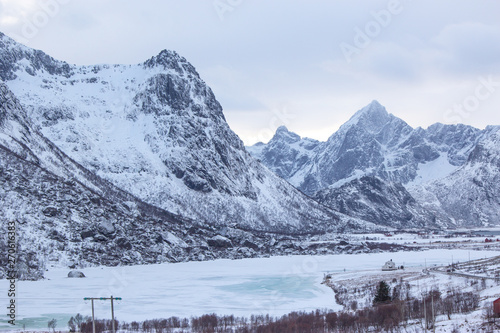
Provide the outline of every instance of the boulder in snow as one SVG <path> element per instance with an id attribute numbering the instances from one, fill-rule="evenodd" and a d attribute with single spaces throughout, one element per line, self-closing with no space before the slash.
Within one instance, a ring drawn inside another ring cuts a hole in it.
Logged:
<path id="1" fill-rule="evenodd" d="M 83 278 L 85 277 L 84 273 L 80 271 L 73 270 L 68 273 L 68 278 Z"/>

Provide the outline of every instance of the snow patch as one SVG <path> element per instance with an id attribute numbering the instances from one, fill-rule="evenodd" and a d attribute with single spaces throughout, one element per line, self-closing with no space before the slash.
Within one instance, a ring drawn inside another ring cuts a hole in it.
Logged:
<path id="1" fill-rule="evenodd" d="M 432 161 L 425 163 L 418 164 L 417 175 L 414 180 L 406 184 L 411 187 L 411 186 L 422 185 L 439 179 L 443 179 L 458 169 L 458 167 L 453 165 L 449 163 L 448 154 L 446 153 L 441 153 L 439 157 Z"/>

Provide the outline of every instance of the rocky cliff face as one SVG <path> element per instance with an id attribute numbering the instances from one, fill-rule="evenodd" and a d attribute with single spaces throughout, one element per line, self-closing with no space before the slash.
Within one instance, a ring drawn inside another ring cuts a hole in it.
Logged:
<path id="1" fill-rule="evenodd" d="M 345 183 L 339 187 L 329 187 L 319 191 L 313 196 L 316 200 L 342 213 L 381 225 L 400 229 L 423 228 L 437 228 L 449 225 L 451 222 L 449 218 L 442 218 L 442 215 L 432 213 L 420 203 L 408 192 L 404 186 L 399 183 L 392 183 L 373 176 L 363 176 Z"/>
<path id="2" fill-rule="evenodd" d="M 283 232 L 334 229 L 347 223 L 346 219 L 307 197 L 265 168 L 248 154 L 239 138 L 231 131 L 224 118 L 221 107 L 210 88 L 202 81 L 193 66 L 175 52 L 165 50 L 141 64 L 127 65 L 74 66 L 54 59 L 40 51 L 36 51 L 16 43 L 4 35 L 0 35 L 1 77 L 16 96 L 36 128 L 65 154 L 86 170 L 149 204 L 169 211 L 181 216 L 213 225 L 237 225 L 245 229 Z"/>
<path id="3" fill-rule="evenodd" d="M 405 184 L 419 179 L 419 166 L 436 160 L 441 157 L 447 165 L 454 167 L 463 164 L 481 132 L 469 126 L 461 125 L 447 125 L 437 124 L 426 130 L 420 128 L 414 129 L 402 120 L 388 113 L 385 108 L 375 100 L 367 106 L 360 110 L 356 114 L 325 142 L 314 142 L 311 146 L 309 138 L 302 139 L 293 133 L 287 134 L 296 139 L 292 145 L 279 135 L 280 129 L 268 144 L 249 147 L 249 151 L 271 169 L 305 193 L 312 195 L 320 190 L 337 183 L 341 185 L 345 180 L 363 175 L 376 176 L 384 180 Z M 297 158 L 298 151 L 295 147 L 307 146 L 311 148 Z M 289 172 L 283 172 L 283 165 L 287 165 Z"/>
<path id="4" fill-rule="evenodd" d="M 428 201 L 428 209 L 439 214 L 446 214 L 451 217 L 455 225 L 462 227 L 479 226 L 498 226 L 500 219 L 500 136 L 500 126 L 489 126 L 482 134 L 477 144 L 469 155 L 465 163 L 450 175 L 420 187 L 413 187 L 409 189 L 420 202 Z"/>
<path id="5" fill-rule="evenodd" d="M 279 175 L 320 202 L 343 213 L 379 224 L 405 228 L 428 226 L 475 226 L 499 223 L 497 217 L 500 207 L 493 194 L 497 191 L 495 160 L 499 152 L 492 149 L 495 138 L 493 127 L 482 131 L 471 126 L 435 124 L 426 129 L 411 127 L 402 120 L 390 114 L 375 100 L 356 114 L 325 142 L 316 142 L 296 135 L 280 128 L 269 143 L 249 147 L 250 153 Z"/>

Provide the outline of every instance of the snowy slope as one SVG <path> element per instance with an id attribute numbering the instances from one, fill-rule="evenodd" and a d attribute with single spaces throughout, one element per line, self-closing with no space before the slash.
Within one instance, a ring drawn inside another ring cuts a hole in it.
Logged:
<path id="1" fill-rule="evenodd" d="M 397 228 L 434 228 L 449 225 L 451 221 L 438 215 L 431 213 L 413 198 L 403 185 L 381 180 L 380 178 L 372 176 L 364 176 L 350 181 L 339 187 L 332 186 L 319 191 L 313 196 L 316 200 L 342 213 L 381 225 Z"/>
<path id="2" fill-rule="evenodd" d="M 345 224 L 347 220 L 318 204 L 263 167 L 247 153 L 240 139 L 231 131 L 224 118 L 221 107 L 208 86 L 202 81 L 192 65 L 174 52 L 164 50 L 158 55 L 138 65 L 117 65 L 77 66 L 58 61 L 44 54 L 21 45 L 4 35 L 0 35 L 0 76 L 19 99 L 29 117 L 42 133 L 66 154 L 91 172 L 148 203 L 184 216 L 214 224 L 235 224 L 250 229 L 282 231 L 329 229 L 333 230 L 340 224 Z"/>
<path id="3" fill-rule="evenodd" d="M 453 218 L 456 225 L 461 226 L 483 226 L 498 225 L 500 220 L 500 126 L 489 126 L 484 132 L 465 164 L 450 175 L 427 184 L 423 187 L 413 187 L 409 189 L 418 200 L 423 201 L 429 197 L 429 193 L 433 194 L 432 200 L 427 200 L 429 209 L 438 212 L 445 212 Z"/>

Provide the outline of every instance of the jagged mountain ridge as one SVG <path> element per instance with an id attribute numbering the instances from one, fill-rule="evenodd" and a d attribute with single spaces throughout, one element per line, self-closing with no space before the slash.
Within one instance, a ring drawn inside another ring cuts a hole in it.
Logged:
<path id="1" fill-rule="evenodd" d="M 280 126 L 272 139 L 268 144 L 259 143 L 251 147 L 247 147 L 251 154 L 258 158 L 266 165 L 270 167 L 276 174 L 285 179 L 290 180 L 290 176 L 293 175 L 312 159 L 320 142 L 309 138 L 302 138 L 298 135 L 290 131 L 284 126 Z M 270 144 L 273 147 L 270 149 Z"/>
<path id="2" fill-rule="evenodd" d="M 481 145 L 494 146 L 490 141 L 496 135 L 489 135 L 492 129 L 481 130 L 462 124 L 453 125 L 435 124 L 426 128 L 413 128 L 400 119 L 390 114 L 376 100 L 358 112 L 325 142 L 315 142 L 310 139 L 304 139 L 282 127 L 267 144 L 260 143 L 248 148 L 251 154 L 279 175 L 323 204 L 352 216 L 383 225 L 388 224 L 402 228 L 421 226 L 432 227 L 499 225 L 497 216 L 500 206 L 492 197 L 498 190 L 494 162 L 477 162 L 471 166 Z M 498 152 L 489 149 L 488 156 L 498 156 Z M 485 180 L 478 182 L 477 172 Z M 477 186 L 479 182 L 487 186 Z M 315 145 L 307 145 L 312 141 Z"/>
<path id="3" fill-rule="evenodd" d="M 419 166 L 434 161 L 440 157 L 449 165 L 455 168 L 463 164 L 481 132 L 477 129 L 464 125 L 448 125 L 436 124 L 425 130 L 421 128 L 414 129 L 402 120 L 388 113 L 385 108 L 375 100 L 358 112 L 325 142 L 317 142 L 312 149 L 305 154 L 295 147 L 305 145 L 312 140 L 307 138 L 302 139 L 295 134 L 287 134 L 296 138 L 293 146 L 280 138 L 286 129 L 281 128 L 267 144 L 261 144 L 247 148 L 252 155 L 262 161 L 265 165 L 305 193 L 312 195 L 320 190 L 333 185 L 340 186 L 348 179 L 358 178 L 362 175 L 376 176 L 384 180 L 406 184 L 417 179 Z M 284 173 L 282 165 L 287 165 L 288 172 Z M 295 154 L 302 154 L 300 159 L 295 159 Z M 286 153 L 289 149 L 292 153 Z"/>
<path id="4" fill-rule="evenodd" d="M 138 65 L 75 66 L 56 60 L 40 51 L 33 50 L 17 43 L 4 35 L 0 35 L 1 74 L 6 84 L 19 99 L 32 122 L 47 138 L 84 168 L 144 201 L 181 216 L 215 225 L 237 225 L 246 229 L 283 232 L 333 230 L 350 225 L 364 227 L 365 223 L 338 214 L 305 196 L 252 158 L 246 151 L 241 141 L 231 130 L 225 121 L 221 107 L 210 89 L 201 79 L 191 64 L 174 52 L 164 50 L 154 57 Z"/>

